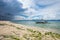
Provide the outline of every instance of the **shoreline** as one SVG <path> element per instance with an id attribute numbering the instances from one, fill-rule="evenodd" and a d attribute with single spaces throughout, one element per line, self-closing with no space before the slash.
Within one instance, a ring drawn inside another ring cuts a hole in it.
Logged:
<path id="1" fill-rule="evenodd" d="M 46 35 L 48 35 L 48 34 L 50 35 L 53 34 L 53 36 L 57 34 L 58 35 L 60 35 L 60 34 L 58 34 L 56 32 L 54 32 L 52 30 L 41 28 L 40 27 L 30 27 L 30 26 L 25 26 L 25 25 L 17 24 L 9 21 L 0 21 L 0 39 L 5 40 L 5 38 L 1 37 L 1 35 L 4 35 L 5 36 L 5 35 L 8 35 L 9 38 L 11 37 L 9 35 L 16 35 L 14 36 L 15 39 L 16 39 L 15 36 L 17 36 L 18 37 L 18 40 L 20 38 L 20 40 L 25 40 L 28 39 L 29 36 L 29 39 L 35 40 L 35 39 L 38 40 L 38 39 L 40 40 L 40 39 L 42 40 L 48 40 L 49 39 L 50 40 L 52 39 L 53 40 L 53 39 L 59 40 L 60 39 L 60 36 L 59 36 L 59 38 L 53 38 L 50 36 L 45 37 Z M 44 38 L 41 39 L 42 36 L 44 35 Z M 37 39 L 35 38 L 37 36 L 39 37 Z M 9 39 L 12 40 L 12 39 Z M 25 36 L 25 35 L 27 35 Z M 6 39 L 6 40 L 8 40 Z M 39 36 L 40 35 L 40 36 Z M 42 35 L 42 36 L 41 35 Z M 41 37 L 40 36 L 41 36 Z M 40 38 L 39 38 L 40 37 Z M 48 37 L 49 37 L 49 38 Z M 3 38 L 3 39 L 2 39 Z M 48 38 L 48 39 L 47 38 Z"/>
<path id="2" fill-rule="evenodd" d="M 21 24 L 22 25 L 28 28 L 30 28 L 34 29 L 34 28 L 38 29 L 42 29 L 46 31 L 50 31 L 55 33 L 59 33 L 60 35 L 60 33 L 57 29 L 51 28 L 44 28 L 37 26 L 33 26 Z M 16 23 L 14 22 L 12 23 L 18 24 L 20 23 Z"/>

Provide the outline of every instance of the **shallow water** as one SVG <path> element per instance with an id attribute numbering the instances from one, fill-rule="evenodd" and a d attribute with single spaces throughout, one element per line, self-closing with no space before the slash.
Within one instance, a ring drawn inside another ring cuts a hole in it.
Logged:
<path id="1" fill-rule="evenodd" d="M 43 24 L 36 24 L 36 21 L 32 21 L 28 20 L 30 21 L 20 20 L 18 21 L 16 20 L 14 21 L 13 22 L 25 25 L 30 26 L 32 26 L 44 28 L 55 29 L 60 33 L 60 21 L 46 21 L 49 23 Z"/>

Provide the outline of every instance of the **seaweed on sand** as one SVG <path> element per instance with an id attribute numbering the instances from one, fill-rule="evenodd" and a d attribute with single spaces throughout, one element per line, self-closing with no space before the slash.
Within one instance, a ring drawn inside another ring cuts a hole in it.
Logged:
<path id="1" fill-rule="evenodd" d="M 60 34 L 51 32 L 46 32 L 45 35 L 52 35 L 50 36 L 56 40 L 56 38 L 60 39 Z"/>
<path id="2" fill-rule="evenodd" d="M 21 40 L 19 38 L 14 35 L 0 35 L 3 36 L 5 38 L 10 38 L 16 40 Z"/>
<path id="3" fill-rule="evenodd" d="M 38 31 L 33 31 L 29 29 L 28 30 L 33 33 L 29 34 L 27 34 L 23 35 L 24 38 L 28 40 L 28 39 L 35 40 L 42 40 L 42 36 L 44 36 Z"/>
<path id="4" fill-rule="evenodd" d="M 1 24 L 0 22 L 0 26 L 3 26 L 7 24 Z"/>

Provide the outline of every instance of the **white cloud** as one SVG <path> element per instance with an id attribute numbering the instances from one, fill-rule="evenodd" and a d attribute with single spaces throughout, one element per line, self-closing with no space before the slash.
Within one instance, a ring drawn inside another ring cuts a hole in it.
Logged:
<path id="1" fill-rule="evenodd" d="M 18 0 L 23 3 L 23 8 L 28 8 L 28 10 L 27 11 L 25 11 L 25 15 L 27 15 L 29 17 L 24 19 L 29 19 L 29 20 L 36 19 L 40 18 L 42 16 L 43 19 L 60 19 L 59 17 L 60 17 L 60 16 L 57 15 L 60 15 L 60 11 L 59 10 L 60 10 L 60 0 Z M 39 5 L 42 7 L 44 6 L 45 8 L 36 7 Z M 39 15 L 41 15 L 40 17 Z M 37 4 L 39 4 L 37 5 Z M 36 9 L 38 9 L 36 10 Z M 43 6 L 42 5 L 43 5 Z M 45 7 L 46 6 L 46 7 Z M 58 11 L 59 11 L 59 12 Z M 38 16 L 38 17 L 37 17 Z M 34 18 L 35 17 L 35 18 Z"/>
<path id="2" fill-rule="evenodd" d="M 25 20 L 25 17 L 21 16 L 17 16 L 19 15 L 15 16 L 16 17 L 12 20 Z"/>
<path id="3" fill-rule="evenodd" d="M 23 8 L 29 8 L 32 2 L 31 0 L 17 0 L 22 3 L 23 3 Z"/>
<path id="4" fill-rule="evenodd" d="M 51 4 L 57 2 L 59 2 L 60 0 L 33 0 L 34 2 L 34 3 L 42 5 L 46 5 Z"/>

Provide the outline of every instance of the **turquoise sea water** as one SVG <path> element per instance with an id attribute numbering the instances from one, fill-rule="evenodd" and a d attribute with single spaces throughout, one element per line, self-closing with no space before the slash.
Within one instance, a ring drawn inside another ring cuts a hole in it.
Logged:
<path id="1" fill-rule="evenodd" d="M 60 21 L 46 21 L 49 23 L 43 24 L 36 24 L 36 21 L 26 20 L 28 21 L 24 20 L 14 20 L 16 21 L 12 21 L 19 24 L 27 25 L 28 26 L 32 26 L 44 28 L 56 29 L 57 30 L 60 32 Z"/>

